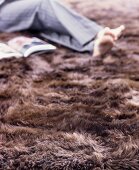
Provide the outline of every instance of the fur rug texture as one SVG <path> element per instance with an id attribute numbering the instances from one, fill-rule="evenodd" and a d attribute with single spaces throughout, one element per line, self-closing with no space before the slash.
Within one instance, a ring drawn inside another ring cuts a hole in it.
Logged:
<path id="1" fill-rule="evenodd" d="M 121 38 L 111 52 L 104 57 L 93 58 L 87 54 L 80 54 L 70 50 L 60 47 L 57 51 L 52 54 L 34 55 L 27 58 L 18 58 L 4 59 L 0 60 L 0 170 L 139 170 L 139 23 L 139 14 L 138 5 L 132 3 L 139 2 L 138 0 L 134 1 L 127 0 L 123 5 L 124 0 L 118 1 L 115 6 L 115 1 L 111 2 L 108 0 L 102 1 L 106 6 L 101 5 L 102 0 L 90 1 L 77 0 L 77 2 L 73 1 L 71 5 L 88 17 L 93 20 L 97 20 L 100 24 L 114 27 L 124 23 L 127 28 Z M 0 40 L 5 41 L 22 33 L 13 33 L 9 34 L 1 33 Z"/>

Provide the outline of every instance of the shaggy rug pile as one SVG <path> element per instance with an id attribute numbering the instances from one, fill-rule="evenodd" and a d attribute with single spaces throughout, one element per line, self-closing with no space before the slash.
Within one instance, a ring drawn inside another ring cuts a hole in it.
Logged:
<path id="1" fill-rule="evenodd" d="M 101 3 L 101 0 L 94 1 L 87 4 L 83 0 L 81 4 L 79 0 L 76 3 L 72 1 L 73 6 L 91 19 L 96 20 L 101 24 L 113 27 L 123 23 L 128 27 L 123 36 L 111 53 L 102 58 L 93 58 L 87 54 L 80 54 L 61 47 L 55 52 L 51 54 L 33 55 L 27 58 L 18 58 L 4 59 L 0 60 L 0 170 L 96 170 L 139 170 L 139 30 L 138 26 L 139 19 L 138 6 L 129 0 L 124 4 L 116 5 L 108 0 L 104 2 L 108 2 L 105 8 Z M 0 34 L 0 40 L 5 41 L 22 33 L 4 34 Z M 116 2 L 120 3 L 126 1 L 122 0 Z"/>

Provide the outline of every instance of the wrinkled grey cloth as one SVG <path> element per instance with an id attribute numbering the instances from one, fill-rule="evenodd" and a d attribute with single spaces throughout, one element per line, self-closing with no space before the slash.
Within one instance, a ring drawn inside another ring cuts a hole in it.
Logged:
<path id="1" fill-rule="evenodd" d="M 69 48 L 73 49 L 79 52 L 93 52 L 94 39 L 95 39 L 96 34 L 103 28 L 94 22 L 78 14 L 73 10 L 67 7 L 62 4 L 57 0 L 0 0 L 0 32 L 11 32 L 24 30 L 31 29 L 39 31 L 41 36 L 47 39 L 65 46 Z"/>
<path id="2" fill-rule="evenodd" d="M 2 3 L 6 0 L 0 0 L 0 6 Z"/>

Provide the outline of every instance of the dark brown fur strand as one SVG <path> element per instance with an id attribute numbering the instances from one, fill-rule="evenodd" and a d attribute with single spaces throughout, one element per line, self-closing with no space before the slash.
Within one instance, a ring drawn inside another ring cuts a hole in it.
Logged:
<path id="1" fill-rule="evenodd" d="M 50 54 L 37 55 L 33 55 L 27 58 L 18 58 L 4 59 L 0 60 L 0 170 L 81 170 L 139 170 L 139 81 L 139 40 L 138 17 L 139 19 L 138 7 L 128 6 L 115 6 L 115 0 L 104 9 L 100 5 L 103 1 L 94 0 L 91 7 L 84 1 L 73 3 L 73 6 L 91 19 L 95 19 L 102 24 L 114 27 L 124 22 L 127 28 L 123 36 L 111 53 L 102 58 L 92 58 L 87 54 L 81 54 L 60 48 L 54 53 Z M 5 34 L 0 34 L 0 39 L 5 41 L 22 33 Z M 83 2 L 86 7 L 86 12 L 82 6 Z"/>

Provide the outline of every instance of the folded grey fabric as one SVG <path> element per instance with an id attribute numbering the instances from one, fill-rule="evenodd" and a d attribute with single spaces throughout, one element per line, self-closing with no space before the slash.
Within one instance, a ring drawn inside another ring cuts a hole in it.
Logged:
<path id="1" fill-rule="evenodd" d="M 40 35 L 52 41 L 60 44 L 77 51 L 82 52 L 92 52 L 93 50 L 93 46 L 95 37 L 97 33 L 103 28 L 96 23 L 80 15 L 73 10 L 65 6 L 60 2 L 57 0 L 0 0 L 0 31 L 3 32 L 10 32 L 19 31 L 23 30 L 30 29 L 36 30 L 40 32 Z"/>

